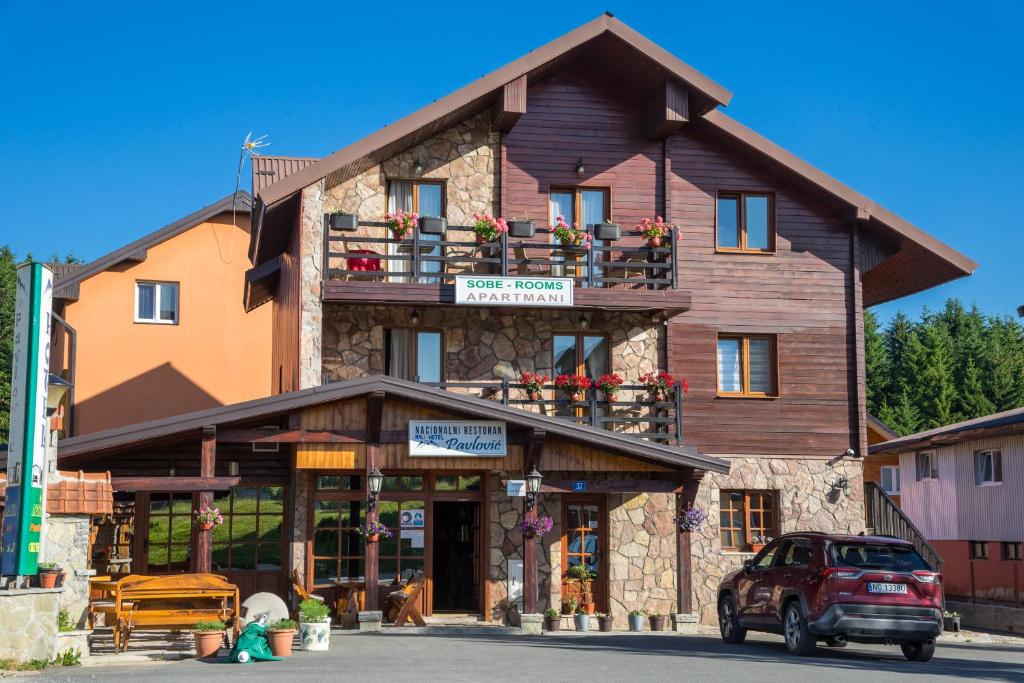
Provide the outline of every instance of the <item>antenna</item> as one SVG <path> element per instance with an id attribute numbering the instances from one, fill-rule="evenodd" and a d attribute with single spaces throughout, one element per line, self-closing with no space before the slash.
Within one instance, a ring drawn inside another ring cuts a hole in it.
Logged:
<path id="1" fill-rule="evenodd" d="M 246 157 L 259 156 L 260 154 L 258 150 L 270 145 L 270 142 L 265 142 L 266 134 L 253 138 L 253 134 L 250 130 L 246 135 L 242 144 L 236 172 L 236 185 L 232 200 L 232 211 L 233 225 L 237 225 L 235 218 L 237 195 L 240 189 L 240 177 Z"/>

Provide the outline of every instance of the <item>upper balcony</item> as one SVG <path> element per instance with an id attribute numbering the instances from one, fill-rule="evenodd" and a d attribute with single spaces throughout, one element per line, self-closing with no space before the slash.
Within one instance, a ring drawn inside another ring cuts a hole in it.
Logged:
<path id="1" fill-rule="evenodd" d="M 468 276 L 500 276 L 518 278 L 564 278 L 573 282 L 573 308 L 659 312 L 668 317 L 690 309 L 690 293 L 679 288 L 675 231 L 655 248 L 636 235 L 625 235 L 616 240 L 600 240 L 591 225 L 586 230 L 594 236 L 590 247 L 565 246 L 555 240 L 552 228 L 537 226 L 533 237 L 515 237 L 505 232 L 496 241 L 479 244 L 471 226 L 449 225 L 443 235 L 425 234 L 417 229 L 404 239 L 395 239 L 384 222 L 355 221 L 353 216 L 348 230 L 332 229 L 330 216 L 324 216 L 323 274 L 323 301 L 368 304 L 452 305 L 456 304 L 455 279 Z M 532 304 L 504 304 L 530 308 Z"/>

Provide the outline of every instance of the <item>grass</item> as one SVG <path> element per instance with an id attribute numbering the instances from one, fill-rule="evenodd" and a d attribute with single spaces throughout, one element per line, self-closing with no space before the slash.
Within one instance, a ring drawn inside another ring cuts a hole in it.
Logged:
<path id="1" fill-rule="evenodd" d="M 60 653 L 51 661 L 39 659 L 24 661 L 25 662 L 8 659 L 0 659 L 0 671 L 39 671 L 47 668 L 51 666 L 75 666 L 80 664 L 81 654 L 80 650 L 68 648 L 70 649 Z"/>

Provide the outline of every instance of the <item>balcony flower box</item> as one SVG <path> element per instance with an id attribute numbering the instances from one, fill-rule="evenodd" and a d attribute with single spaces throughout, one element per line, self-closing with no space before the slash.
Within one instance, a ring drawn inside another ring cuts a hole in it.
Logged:
<path id="1" fill-rule="evenodd" d="M 618 224 L 607 222 L 603 222 L 594 225 L 594 238 L 603 241 L 611 241 L 618 240 L 621 236 L 621 230 Z"/>
<path id="2" fill-rule="evenodd" d="M 429 217 L 423 216 L 419 218 L 419 229 L 421 234 L 438 235 L 445 235 L 447 228 L 447 222 L 445 218 L 439 217 Z"/>
<path id="3" fill-rule="evenodd" d="M 339 212 L 330 214 L 329 219 L 329 226 L 332 231 L 355 232 L 358 228 L 358 215 L 348 213 Z"/>
<path id="4" fill-rule="evenodd" d="M 507 222 L 508 228 L 508 236 L 523 239 L 532 239 L 536 233 L 536 229 L 532 221 L 528 220 L 511 220 Z"/>

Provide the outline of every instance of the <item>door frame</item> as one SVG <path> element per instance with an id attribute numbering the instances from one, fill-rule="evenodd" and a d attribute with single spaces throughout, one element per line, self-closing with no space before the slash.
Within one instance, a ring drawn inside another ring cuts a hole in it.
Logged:
<path id="1" fill-rule="evenodd" d="M 599 527 L 598 538 L 598 576 L 593 585 L 596 612 L 607 612 L 610 587 L 609 545 L 608 510 L 608 494 L 587 494 L 561 494 L 561 514 L 562 526 L 560 543 L 561 549 L 561 565 L 559 569 L 560 595 L 565 595 L 561 589 L 565 584 L 568 556 L 568 506 L 573 505 L 597 504 L 598 508 Z"/>

